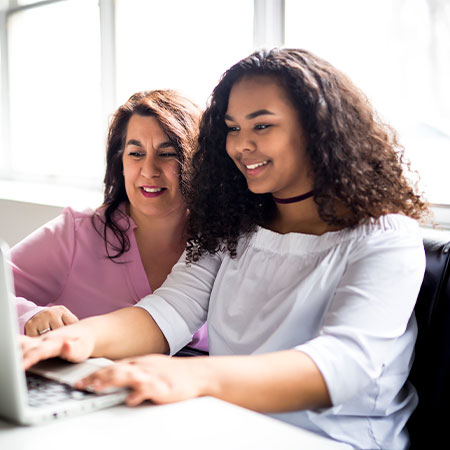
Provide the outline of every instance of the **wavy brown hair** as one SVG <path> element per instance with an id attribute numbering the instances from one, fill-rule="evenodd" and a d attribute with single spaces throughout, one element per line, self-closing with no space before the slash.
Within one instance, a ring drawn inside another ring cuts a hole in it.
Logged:
<path id="1" fill-rule="evenodd" d="M 270 194 L 255 194 L 249 191 L 245 179 L 226 152 L 227 129 L 224 119 L 232 86 L 245 76 L 271 76 L 282 85 L 298 113 L 305 132 L 309 138 L 306 151 L 314 173 L 314 198 L 321 219 L 332 226 L 353 227 L 362 222 L 390 213 L 402 213 L 417 220 L 427 212 L 427 206 L 413 183 L 406 178 L 405 173 L 409 168 L 394 130 L 382 122 L 363 93 L 345 75 L 330 64 L 307 51 L 296 49 L 274 49 L 255 52 L 226 71 L 213 92 L 200 124 L 199 147 L 194 157 L 192 177 L 188 198 L 190 213 L 187 261 L 196 261 L 203 254 L 225 249 L 234 257 L 239 236 L 255 230 L 256 226 L 266 224 L 274 212 L 275 206 Z"/>
<path id="2" fill-rule="evenodd" d="M 128 216 L 118 207 L 124 202 L 128 202 L 128 198 L 125 188 L 122 159 L 129 120 L 134 115 L 155 117 L 174 146 L 180 165 L 180 188 L 182 195 L 186 194 L 187 174 L 191 171 L 190 167 L 192 155 L 197 144 L 198 130 L 201 112 L 193 102 L 173 90 L 153 90 L 136 93 L 130 97 L 126 103 L 119 107 L 112 117 L 107 138 L 106 165 L 104 199 L 102 206 L 98 209 L 92 219 L 92 223 L 103 239 L 108 257 L 113 261 L 129 250 L 130 244 L 127 234 L 130 224 Z M 118 224 L 118 217 L 125 217 L 127 225 L 125 229 Z"/>

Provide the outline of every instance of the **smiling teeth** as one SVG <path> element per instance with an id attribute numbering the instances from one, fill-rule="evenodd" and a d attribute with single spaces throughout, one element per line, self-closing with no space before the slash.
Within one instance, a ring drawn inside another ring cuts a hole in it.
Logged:
<path id="1" fill-rule="evenodd" d="M 246 164 L 246 168 L 252 170 L 267 164 L 269 162 L 267 161 L 263 161 L 263 162 L 247 165 Z"/>
<path id="2" fill-rule="evenodd" d="M 163 190 L 162 188 L 151 188 L 143 187 L 142 189 L 146 192 L 151 193 L 155 193 L 159 192 Z"/>

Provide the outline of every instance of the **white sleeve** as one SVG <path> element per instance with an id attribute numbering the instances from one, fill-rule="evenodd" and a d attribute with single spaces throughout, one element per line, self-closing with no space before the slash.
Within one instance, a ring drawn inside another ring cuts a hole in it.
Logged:
<path id="1" fill-rule="evenodd" d="M 175 265 L 163 285 L 152 294 L 141 299 L 135 306 L 145 309 L 154 319 L 168 341 L 171 355 L 192 341 L 192 336 L 206 321 L 210 296 L 222 260 L 219 254 L 203 256 L 198 262 L 187 264 L 184 252 L 180 259 Z"/>
<path id="2" fill-rule="evenodd" d="M 400 363 L 402 352 L 405 348 L 411 349 L 414 344 L 414 335 L 403 337 L 413 310 L 423 277 L 425 266 L 425 257 L 422 240 L 418 232 L 410 234 L 390 231 L 373 235 L 356 243 L 351 254 L 345 271 L 323 320 L 323 324 L 317 337 L 295 348 L 310 356 L 318 367 L 325 379 L 333 405 L 341 404 L 358 394 L 372 382 L 381 376 L 386 365 L 397 362 L 399 370 L 408 371 L 408 364 Z"/>

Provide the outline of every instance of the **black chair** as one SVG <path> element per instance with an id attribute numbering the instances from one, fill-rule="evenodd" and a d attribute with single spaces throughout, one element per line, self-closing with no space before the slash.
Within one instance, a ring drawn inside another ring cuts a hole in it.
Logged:
<path id="1" fill-rule="evenodd" d="M 415 310 L 418 326 L 418 337 L 415 349 L 415 357 L 409 379 L 417 389 L 420 403 L 407 424 L 411 439 L 411 449 L 416 450 L 440 449 L 449 448 L 448 439 L 450 427 L 450 414 L 448 410 L 450 403 L 450 282 L 449 278 L 450 268 L 450 232 L 423 229 L 424 246 L 426 253 L 426 269 L 424 279 L 419 294 Z"/>

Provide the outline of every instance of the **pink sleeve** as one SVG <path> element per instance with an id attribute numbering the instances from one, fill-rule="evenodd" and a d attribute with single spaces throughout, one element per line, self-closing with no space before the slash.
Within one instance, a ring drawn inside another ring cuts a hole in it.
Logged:
<path id="1" fill-rule="evenodd" d="M 16 306 L 18 318 L 18 322 L 19 330 L 21 334 L 25 334 L 25 325 L 29 319 L 42 310 L 46 308 L 44 307 L 38 306 L 34 303 L 21 297 L 16 297 Z"/>
<path id="2" fill-rule="evenodd" d="M 11 249 L 11 262 L 13 271 L 15 291 L 17 297 L 17 310 L 19 318 L 19 329 L 23 334 L 25 323 L 34 315 L 50 303 L 56 302 L 63 289 L 71 268 L 75 244 L 75 223 L 71 208 L 66 208 L 61 215 L 54 219 L 31 234 Z"/>

